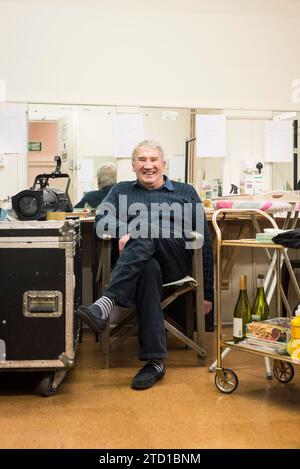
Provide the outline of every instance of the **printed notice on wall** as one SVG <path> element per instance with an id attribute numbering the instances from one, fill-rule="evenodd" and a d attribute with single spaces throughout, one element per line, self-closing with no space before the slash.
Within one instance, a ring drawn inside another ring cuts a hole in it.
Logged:
<path id="1" fill-rule="evenodd" d="M 143 125 L 143 118 L 142 114 L 136 113 L 131 113 L 129 114 L 116 114 L 114 117 L 114 141 L 115 157 L 120 158 L 126 158 L 131 157 L 132 152 L 134 148 L 139 142 L 143 140 L 144 136 Z"/>
<path id="2" fill-rule="evenodd" d="M 272 121 L 266 122 L 265 129 L 265 162 L 291 162 L 293 158 L 293 126 L 292 121 Z"/>
<path id="3" fill-rule="evenodd" d="M 81 160 L 80 179 L 85 182 L 89 182 L 93 181 L 94 175 L 94 163 L 93 159 L 89 158 L 82 158 Z"/>
<path id="4" fill-rule="evenodd" d="M 94 160 L 91 158 L 82 158 L 81 160 L 80 175 L 80 179 L 82 186 L 83 191 L 86 192 L 91 191 L 94 185 Z"/>
<path id="5" fill-rule="evenodd" d="M 27 143 L 28 139 L 27 130 L 27 119 L 26 106 L 5 104 L 0 104 L 0 153 L 9 154 L 27 153 Z"/>
<path id="6" fill-rule="evenodd" d="M 198 114 L 196 117 L 196 149 L 197 147 L 196 156 L 199 157 L 226 157 L 226 121 L 224 115 L 202 115 Z"/>

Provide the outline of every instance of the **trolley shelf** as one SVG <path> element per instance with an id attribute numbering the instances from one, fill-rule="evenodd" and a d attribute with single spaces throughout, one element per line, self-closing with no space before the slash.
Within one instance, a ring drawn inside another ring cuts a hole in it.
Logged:
<path id="1" fill-rule="evenodd" d="M 283 249 L 282 245 L 280 245 L 273 243 L 267 242 L 269 243 L 263 242 L 265 243 L 256 241 L 256 239 L 240 239 L 236 240 L 225 240 L 221 241 L 221 246 L 230 246 L 249 247 L 258 248 L 279 249 Z"/>
<path id="2" fill-rule="evenodd" d="M 250 352 L 259 355 L 271 358 L 275 360 L 285 361 L 286 362 L 298 365 L 299 363 L 300 365 L 300 360 L 296 360 L 292 359 L 289 355 L 281 355 L 280 353 L 276 353 L 276 351 L 272 352 L 262 348 L 260 350 L 260 347 L 255 345 L 249 344 L 245 342 L 241 341 L 243 342 L 236 343 L 232 340 L 226 340 L 222 342 L 222 346 L 247 352 Z"/>
<path id="3" fill-rule="evenodd" d="M 251 217 L 256 232 L 261 232 L 256 219 L 269 222 L 273 229 L 277 230 L 278 226 L 272 217 L 263 211 L 256 209 L 241 210 L 227 209 L 220 209 L 213 213 L 212 222 L 216 235 L 217 246 L 216 259 L 217 263 L 216 276 L 217 302 L 217 361 L 208 369 L 211 371 L 216 370 L 215 381 L 216 386 L 221 392 L 228 393 L 234 392 L 238 385 L 238 378 L 236 374 L 232 369 L 223 367 L 223 359 L 231 349 L 256 354 L 264 357 L 268 379 L 272 379 L 272 373 L 270 365 L 270 358 L 274 360 L 273 369 L 273 375 L 280 383 L 287 383 L 291 381 L 294 375 L 293 364 L 297 365 L 300 364 L 300 360 L 296 360 L 287 355 L 281 355 L 279 351 L 275 350 L 255 344 L 251 344 L 244 341 L 236 343 L 232 340 L 222 340 L 222 308 L 221 297 L 222 275 L 222 266 L 223 248 L 227 247 L 250 248 L 265 248 L 270 263 L 267 277 L 270 284 L 269 295 L 271 299 L 276 289 L 276 316 L 281 316 L 281 303 L 283 300 L 290 314 L 291 312 L 287 299 L 281 284 L 281 266 L 284 261 L 289 271 L 294 287 L 300 299 L 300 290 L 292 268 L 285 248 L 281 245 L 276 244 L 272 242 L 262 242 L 255 239 L 222 239 L 223 234 L 218 223 L 222 221 L 221 217 L 236 215 Z M 272 256 L 267 250 L 273 250 Z"/>

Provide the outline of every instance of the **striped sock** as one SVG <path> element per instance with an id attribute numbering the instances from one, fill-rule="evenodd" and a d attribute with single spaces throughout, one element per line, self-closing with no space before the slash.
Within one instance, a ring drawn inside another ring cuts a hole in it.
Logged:
<path id="1" fill-rule="evenodd" d="M 107 319 L 107 318 L 109 315 L 114 306 L 114 302 L 112 300 L 105 296 L 101 296 L 95 303 L 94 302 L 92 306 L 96 306 L 101 309 L 102 315 L 102 319 Z"/>
<path id="2" fill-rule="evenodd" d="M 156 370 L 160 373 L 162 373 L 164 371 L 165 367 L 164 359 L 151 359 L 153 360 L 149 360 L 148 364 L 149 364 L 153 365 Z"/>

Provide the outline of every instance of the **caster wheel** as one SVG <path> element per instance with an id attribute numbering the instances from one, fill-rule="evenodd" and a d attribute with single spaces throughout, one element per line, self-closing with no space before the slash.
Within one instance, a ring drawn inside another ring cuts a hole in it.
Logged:
<path id="1" fill-rule="evenodd" d="M 238 380 L 237 376 L 233 370 L 229 369 L 222 369 L 224 376 L 219 376 L 221 375 L 216 374 L 215 378 L 215 382 L 216 386 L 221 392 L 226 393 L 232 393 L 237 388 L 238 384 Z"/>
<path id="2" fill-rule="evenodd" d="M 278 360 L 274 361 L 273 369 L 273 373 L 275 377 L 279 382 L 283 383 L 287 383 L 291 381 L 293 379 L 294 375 L 294 369 L 292 365 L 290 363 Z"/>
<path id="3" fill-rule="evenodd" d="M 37 387 L 37 393 L 45 397 L 49 397 L 55 395 L 57 390 L 58 389 L 53 387 L 53 381 L 54 375 L 52 372 L 51 374 L 47 374 L 42 378 Z"/>

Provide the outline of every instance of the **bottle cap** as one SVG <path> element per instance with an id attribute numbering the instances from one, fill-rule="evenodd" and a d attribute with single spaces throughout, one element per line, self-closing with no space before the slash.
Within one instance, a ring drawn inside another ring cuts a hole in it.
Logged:
<path id="1" fill-rule="evenodd" d="M 245 290 L 247 289 L 247 277 L 244 273 L 243 275 L 240 275 L 240 289 Z"/>

